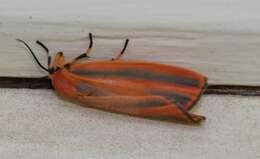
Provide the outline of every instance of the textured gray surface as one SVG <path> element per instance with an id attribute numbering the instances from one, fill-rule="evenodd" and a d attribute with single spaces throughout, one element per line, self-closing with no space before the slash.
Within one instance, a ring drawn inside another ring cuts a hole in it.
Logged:
<path id="1" fill-rule="evenodd" d="M 90 55 L 92 58 L 103 59 L 109 59 L 116 56 L 117 52 L 121 50 L 125 38 L 129 38 L 130 42 L 123 59 L 130 60 L 143 60 L 187 67 L 207 75 L 210 84 L 229 84 L 260 85 L 260 56 L 259 52 L 260 48 L 260 0 L 189 0 L 111 0 L 75 0 L 71 1 L 59 0 L 36 0 L 0 0 L 0 76 L 4 76 L 35 77 L 44 76 L 43 72 L 34 64 L 33 59 L 25 48 L 14 39 L 20 38 L 28 42 L 36 54 L 40 61 L 46 64 L 46 55 L 42 49 L 34 43 L 36 40 L 40 40 L 47 45 L 50 50 L 51 55 L 59 51 L 63 51 L 68 60 L 77 56 L 87 48 L 88 44 L 88 33 L 91 32 L 95 35 L 94 40 L 93 50 Z"/>
<path id="2" fill-rule="evenodd" d="M 199 104 L 200 109 L 195 110 L 200 114 L 207 116 L 208 120 L 198 127 L 136 118 L 101 111 L 89 108 L 85 108 L 59 99 L 51 90 L 4 89 L 0 89 L 0 158 L 65 158 L 121 158 L 157 158 L 212 159 L 227 158 L 232 159 L 247 158 L 251 159 L 260 158 L 260 97 L 224 96 L 204 96 Z"/>

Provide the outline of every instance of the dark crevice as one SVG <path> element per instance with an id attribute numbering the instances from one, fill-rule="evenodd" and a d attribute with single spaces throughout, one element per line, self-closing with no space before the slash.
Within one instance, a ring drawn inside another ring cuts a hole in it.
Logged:
<path id="1" fill-rule="evenodd" d="M 15 77 L 0 77 L 0 88 L 20 88 L 39 89 L 52 89 L 51 82 L 51 80 L 46 77 L 38 78 Z M 209 85 L 205 91 L 204 94 L 210 94 L 221 95 L 225 94 L 234 95 L 255 96 L 260 96 L 260 86 L 255 86 L 235 85 Z"/>
<path id="2" fill-rule="evenodd" d="M 205 94 L 226 94 L 235 95 L 252 96 L 260 96 L 260 86 L 256 86 L 238 85 L 209 85 L 205 91 Z"/>
<path id="3" fill-rule="evenodd" d="M 35 78 L 17 77 L 0 77 L 0 88 L 21 88 L 38 89 L 50 89 L 52 88 L 51 84 L 51 80 L 50 79 L 46 77 L 39 78 Z"/>

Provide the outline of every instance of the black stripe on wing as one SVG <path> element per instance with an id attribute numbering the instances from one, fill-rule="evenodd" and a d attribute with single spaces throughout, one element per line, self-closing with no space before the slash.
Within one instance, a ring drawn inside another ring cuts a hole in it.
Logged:
<path id="1" fill-rule="evenodd" d="M 163 74 L 158 72 L 154 72 L 142 70 L 130 69 L 120 70 L 114 71 L 94 70 L 83 70 L 77 69 L 79 70 L 73 70 L 72 73 L 81 76 L 86 76 L 90 77 L 90 76 L 94 77 L 98 77 L 102 78 L 102 77 L 106 78 L 113 77 L 123 77 L 131 79 L 150 80 L 150 81 L 163 82 L 171 84 L 187 86 L 195 87 L 199 87 L 200 85 L 199 81 L 195 79 L 191 78 L 184 77 L 173 75 Z"/>
<path id="2" fill-rule="evenodd" d="M 151 93 L 149 94 L 162 96 L 164 97 L 168 100 L 178 105 L 187 105 L 187 103 L 192 99 L 189 96 L 182 94 L 172 91 L 164 91 L 156 90 L 152 90 L 148 92 Z"/>

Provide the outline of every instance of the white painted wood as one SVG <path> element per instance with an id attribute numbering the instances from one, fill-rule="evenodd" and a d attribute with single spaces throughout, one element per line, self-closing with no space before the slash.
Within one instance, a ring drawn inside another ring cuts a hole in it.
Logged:
<path id="1" fill-rule="evenodd" d="M 171 159 L 175 158 L 182 159 L 218 159 L 222 158 L 235 159 L 258 159 L 260 156 L 260 109 L 259 105 L 260 101 L 259 97 L 223 96 L 203 96 L 196 113 L 207 116 L 207 120 L 200 126 L 193 126 L 143 119 L 116 114 L 79 106 L 58 98 L 52 90 L 6 89 L 0 89 L 0 158 L 9 159 L 17 158 L 22 159 L 33 159 L 37 158 L 50 159 L 56 158 L 99 159 L 131 159 L 135 158 L 150 159 Z"/>
<path id="2" fill-rule="evenodd" d="M 92 57 L 96 58 L 109 59 L 121 49 L 125 38 L 130 38 L 130 45 L 123 59 L 130 59 L 149 60 L 161 63 L 184 66 L 199 71 L 209 77 L 209 82 L 216 84 L 237 84 L 260 85 L 260 52 L 260 12 L 259 10 L 260 2 L 256 0 L 247 1 L 237 0 L 199 0 L 195 1 L 181 0 L 166 0 L 162 1 L 152 0 L 115 0 L 111 1 L 103 0 L 76 0 L 72 1 L 56 0 L 0 0 L 0 76 L 41 76 L 45 74 L 36 66 L 31 57 L 23 46 L 15 41 L 15 38 L 20 38 L 30 42 L 40 60 L 44 62 L 45 58 L 45 53 L 33 43 L 37 39 L 41 40 L 50 47 L 52 54 L 62 49 L 69 58 L 74 57 L 84 50 L 88 43 L 87 34 L 91 32 L 96 35 Z"/>

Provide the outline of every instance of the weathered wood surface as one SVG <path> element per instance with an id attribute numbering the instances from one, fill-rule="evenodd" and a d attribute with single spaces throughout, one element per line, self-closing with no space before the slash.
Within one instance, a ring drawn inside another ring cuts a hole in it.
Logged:
<path id="1" fill-rule="evenodd" d="M 260 85 L 260 19 L 259 12 L 260 1 L 254 0 L 249 2 L 236 0 L 231 1 L 221 0 L 210 1 L 206 0 L 189 1 L 185 0 L 167 0 L 163 1 L 144 0 L 140 1 L 126 0 L 122 1 L 116 0 L 111 1 L 99 0 L 77 0 L 73 1 L 51 0 L 44 1 L 36 0 L 0 0 L 0 76 L 13 76 L 38 77 L 46 74 L 38 68 L 25 48 L 14 40 L 20 38 L 28 41 L 35 51 L 42 62 L 46 62 L 46 56 L 42 49 L 35 45 L 34 40 L 40 40 L 48 45 L 53 55 L 57 51 L 63 50 L 68 58 L 74 57 L 84 50 L 88 44 L 87 32 L 91 32 L 95 35 L 94 48 L 91 56 L 95 59 L 109 59 L 117 54 L 115 53 L 121 49 L 125 38 L 130 38 L 130 44 L 126 54 L 123 58 L 131 60 L 137 59 L 142 60 L 148 60 L 163 63 L 182 66 L 194 69 L 203 73 L 209 78 L 209 82 L 215 84 L 229 84 Z"/>
<path id="2" fill-rule="evenodd" d="M 202 114 L 206 116 L 207 120 L 199 126 L 192 126 L 180 124 L 149 120 L 111 113 L 84 107 L 63 100 L 59 98 L 51 90 L 5 89 L 0 89 L 0 150 L 1 158 L 6 159 L 10 159 L 17 158 L 21 159 L 50 158 L 87 158 L 126 159 L 130 158 L 155 159 L 171 159 L 175 158 L 182 159 L 218 159 L 222 158 L 235 159 L 258 159 L 260 156 L 260 118 L 259 113 L 260 109 L 259 105 L 260 101 L 259 97 L 219 96 L 203 96 L 201 101 L 198 103 L 199 109 L 195 110 L 197 114 Z"/>

